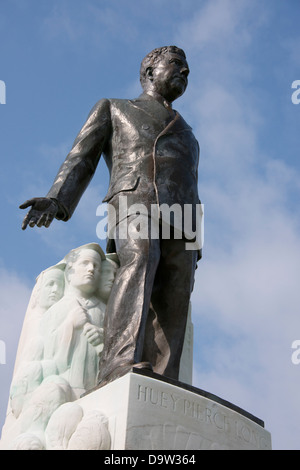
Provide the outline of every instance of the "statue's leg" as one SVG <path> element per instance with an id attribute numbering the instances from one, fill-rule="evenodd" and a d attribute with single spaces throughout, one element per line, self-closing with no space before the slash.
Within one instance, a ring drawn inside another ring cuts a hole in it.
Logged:
<path id="1" fill-rule="evenodd" d="M 110 381 L 122 375 L 134 365 L 142 361 L 142 356 L 145 328 L 155 276 L 160 257 L 160 245 L 159 240 L 144 239 L 134 238 L 134 232 L 125 239 L 120 239 L 117 233 L 115 242 L 120 263 L 120 267 L 117 271 L 115 280 L 107 307 L 104 329 L 104 347 L 99 367 L 98 384 Z"/>
<path id="2" fill-rule="evenodd" d="M 161 254 L 160 263 L 158 267 L 154 284 L 150 310 L 147 325 L 143 357 L 143 360 L 147 360 L 152 362 L 154 372 L 178 380 L 180 361 L 183 345 L 191 292 L 193 291 L 194 279 L 198 253 L 195 251 L 186 251 L 185 240 L 170 240 L 161 240 Z"/>

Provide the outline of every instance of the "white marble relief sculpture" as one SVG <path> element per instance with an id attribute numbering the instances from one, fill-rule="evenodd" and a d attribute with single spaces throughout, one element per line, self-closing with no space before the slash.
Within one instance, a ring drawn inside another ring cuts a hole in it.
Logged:
<path id="1" fill-rule="evenodd" d="M 67 403 L 63 405 L 51 416 L 45 433 L 46 437 L 47 449 L 52 450 L 110 450 L 111 439 L 108 427 L 108 419 L 98 410 L 93 409 L 84 412 L 81 406 L 76 402 L 72 403 Z"/>
<path id="2" fill-rule="evenodd" d="M 91 243 L 71 251 L 61 262 L 43 272 L 38 278 L 28 306 L 21 335 L 10 393 L 10 397 L 6 421 L 3 429 L 0 447 L 17 449 L 46 448 L 45 431 L 49 420 L 53 414 L 62 404 L 76 400 L 81 394 L 91 389 L 96 384 L 99 360 L 103 345 L 103 325 L 105 310 L 117 267 L 115 255 L 105 255 L 98 244 Z"/>

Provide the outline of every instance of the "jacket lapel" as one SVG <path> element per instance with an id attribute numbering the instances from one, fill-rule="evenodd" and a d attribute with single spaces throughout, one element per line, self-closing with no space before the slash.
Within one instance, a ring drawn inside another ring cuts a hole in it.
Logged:
<path id="1" fill-rule="evenodd" d="M 149 118 L 159 124 L 159 127 L 166 127 L 169 123 L 172 118 L 171 114 L 164 105 L 150 96 L 146 94 L 142 94 L 140 97 L 134 100 L 129 100 L 129 104 L 137 110 L 141 111 L 145 115 L 146 121 L 149 121 Z"/>
<path id="2" fill-rule="evenodd" d="M 171 133 L 176 133 L 186 131 L 192 131 L 191 127 L 188 125 L 177 111 L 170 112 L 163 104 L 152 97 L 146 94 L 142 94 L 140 97 L 134 100 L 129 100 L 129 104 L 134 108 L 144 114 L 145 119 L 141 122 L 149 122 L 149 117 L 154 124 L 155 121 L 155 126 L 159 133 L 157 137 Z"/>

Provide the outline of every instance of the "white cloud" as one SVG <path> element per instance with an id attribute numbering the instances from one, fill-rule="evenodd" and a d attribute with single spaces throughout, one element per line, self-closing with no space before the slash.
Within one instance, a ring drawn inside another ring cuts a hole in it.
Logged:
<path id="1" fill-rule="evenodd" d="M 9 340 L 11 334 L 14 336 L 17 329 L 23 320 L 23 316 L 25 313 L 23 310 L 24 304 L 28 302 L 30 294 L 28 284 L 25 280 L 21 279 L 17 274 L 6 270 L 5 268 L 1 267 L 0 270 L 0 278 L 1 300 L 0 309 L 1 335 L 1 339 L 5 341 Z"/>
<path id="2" fill-rule="evenodd" d="M 241 17 L 241 11 L 243 11 L 248 2 L 238 2 L 231 0 L 215 0 L 204 3 L 204 6 L 196 11 L 195 12 L 193 20 L 181 28 L 181 32 L 183 36 L 188 34 L 190 43 L 198 49 L 203 50 L 206 46 L 218 43 L 222 43 L 229 38 L 233 41 L 233 40 L 237 39 L 237 27 L 240 23 Z M 244 37 L 248 36 L 246 29 L 244 32 Z"/>
<path id="3" fill-rule="evenodd" d="M 0 435 L 5 416 L 8 401 L 10 385 L 19 338 L 29 299 L 31 294 L 31 288 L 25 280 L 20 278 L 17 274 L 9 271 L 2 266 L 0 269 L 0 296 L 1 300 L 0 307 L 0 340 L 4 342 L 6 351 L 6 364 L 0 364 L 0 380 L 1 384 L 0 393 Z"/>
<path id="4" fill-rule="evenodd" d="M 67 39 L 72 42 L 77 41 L 82 37 L 83 31 L 82 26 L 78 18 L 76 19 L 70 10 L 68 10 L 64 1 L 60 4 L 55 4 L 52 9 L 51 13 L 44 19 L 43 24 L 43 33 L 50 39 L 58 38 L 62 38 Z"/>
<path id="5" fill-rule="evenodd" d="M 55 2 L 48 14 L 44 19 L 42 25 L 42 34 L 51 41 L 58 40 L 64 43 L 72 44 L 79 48 L 84 48 L 87 53 L 92 49 L 95 53 L 95 46 L 97 51 L 105 52 L 106 48 L 111 48 L 111 42 L 117 40 L 127 44 L 133 43 L 137 40 L 139 24 L 135 20 L 134 9 L 134 5 L 128 5 L 126 9 L 126 14 L 123 13 L 124 5 L 118 3 L 117 6 L 110 3 L 108 6 L 98 2 L 88 2 L 83 4 L 79 2 L 72 2 L 65 0 L 59 2 Z M 130 15 L 128 10 L 132 10 L 134 14 Z"/>

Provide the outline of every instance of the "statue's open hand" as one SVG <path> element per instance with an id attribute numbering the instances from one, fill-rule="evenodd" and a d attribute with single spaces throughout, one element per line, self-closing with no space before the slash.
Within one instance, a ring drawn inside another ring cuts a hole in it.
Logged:
<path id="1" fill-rule="evenodd" d="M 31 208 L 25 217 L 22 224 L 22 229 L 25 230 L 27 226 L 33 227 L 36 225 L 39 227 L 43 226 L 48 227 L 51 223 L 55 217 L 59 209 L 57 203 L 53 200 L 49 198 L 45 197 L 40 197 L 38 198 L 33 198 L 28 200 L 19 206 L 21 209 L 25 209 L 31 206 Z"/>

